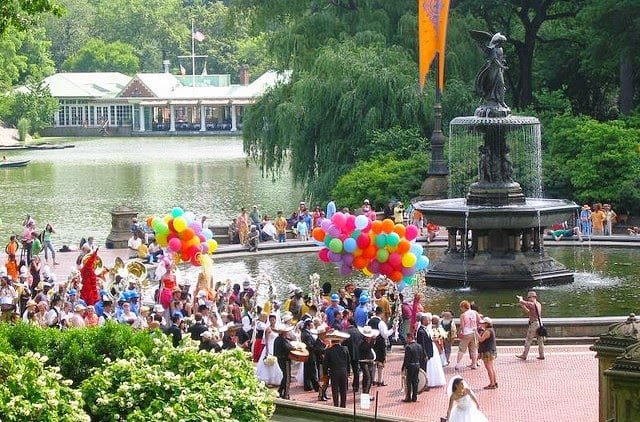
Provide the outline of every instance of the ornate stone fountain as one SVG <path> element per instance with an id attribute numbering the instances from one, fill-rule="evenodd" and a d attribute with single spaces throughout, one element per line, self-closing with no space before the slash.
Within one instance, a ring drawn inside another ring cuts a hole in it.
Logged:
<path id="1" fill-rule="evenodd" d="M 488 59 L 476 78 L 476 91 L 485 101 L 472 116 L 456 118 L 450 122 L 451 133 L 458 132 L 482 138 L 482 144 L 479 148 L 478 182 L 472 183 L 465 198 L 423 201 L 414 203 L 414 207 L 425 215 L 426 219 L 447 229 L 448 243 L 446 252 L 440 260 L 431 264 L 427 272 L 427 284 L 439 286 L 463 286 L 467 285 L 492 288 L 569 283 L 573 281 L 573 273 L 545 253 L 543 245 L 544 228 L 571 218 L 579 207 L 571 201 L 558 199 L 526 198 L 519 183 L 513 180 L 513 169 L 507 137 L 517 137 L 521 133 L 529 133 L 540 138 L 540 122 L 535 117 L 513 116 L 504 101 L 505 90 L 503 72 L 506 67 L 501 46 L 507 39 L 499 33 L 492 36 L 487 33 L 473 31 L 472 35 L 481 42 Z"/>

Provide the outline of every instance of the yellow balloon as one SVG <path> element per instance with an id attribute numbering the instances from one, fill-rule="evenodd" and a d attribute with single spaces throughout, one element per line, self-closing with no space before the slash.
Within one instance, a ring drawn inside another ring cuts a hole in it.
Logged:
<path id="1" fill-rule="evenodd" d="M 168 214 L 163 217 L 164 222 L 168 224 L 169 222 L 173 217 L 169 214 Z"/>
<path id="2" fill-rule="evenodd" d="M 184 217 L 175 217 L 173 221 L 173 226 L 178 233 L 180 233 L 187 227 L 187 223 Z"/>
<path id="3" fill-rule="evenodd" d="M 209 248 L 207 252 L 212 253 L 216 251 L 218 247 L 218 243 L 217 242 L 215 239 L 208 239 L 207 242 Z"/>
<path id="4" fill-rule="evenodd" d="M 159 246 L 166 247 L 168 244 L 167 234 L 156 234 L 156 240 Z"/>
<path id="5" fill-rule="evenodd" d="M 362 269 L 363 274 L 365 274 L 367 276 L 372 276 L 372 274 L 366 267 Z"/>

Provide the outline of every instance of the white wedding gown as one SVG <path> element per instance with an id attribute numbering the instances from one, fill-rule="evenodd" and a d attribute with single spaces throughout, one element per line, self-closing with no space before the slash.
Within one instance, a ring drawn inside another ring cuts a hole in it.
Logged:
<path id="1" fill-rule="evenodd" d="M 438 354 L 438 350 L 435 341 L 433 344 L 434 356 L 427 361 L 427 365 L 426 369 L 427 375 L 427 382 L 429 388 L 433 387 L 442 386 L 447 383 L 440 356 Z"/>
<path id="2" fill-rule="evenodd" d="M 257 378 L 265 383 L 265 384 L 275 386 L 279 385 L 282 379 L 282 372 L 276 361 L 273 365 L 265 365 L 264 357 L 265 359 L 267 348 L 272 355 L 275 338 L 278 336 L 278 333 L 271 331 L 269 335 L 267 346 L 263 350 L 256 366 L 256 374 Z"/>
<path id="3" fill-rule="evenodd" d="M 488 420 L 484 414 L 479 410 L 476 404 L 468 394 L 467 394 L 454 401 L 448 422 L 488 422 Z"/>

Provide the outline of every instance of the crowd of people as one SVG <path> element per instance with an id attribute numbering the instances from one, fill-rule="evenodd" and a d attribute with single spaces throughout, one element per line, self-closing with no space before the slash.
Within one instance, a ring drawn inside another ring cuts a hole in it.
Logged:
<path id="1" fill-rule="evenodd" d="M 300 240 L 309 240 L 313 229 L 322 225 L 322 221 L 326 219 L 330 220 L 337 211 L 336 201 L 332 198 L 327 202 L 326 209 L 317 204 L 311 210 L 304 201 L 300 202 L 298 207 L 287 218 L 283 211 L 277 211 L 275 219 L 269 214 L 263 214 L 258 205 L 254 205 L 250 213 L 244 206 L 238 216 L 232 220 L 228 230 L 228 236 L 231 243 L 244 245 L 251 251 L 257 251 L 260 242 L 271 241 L 277 241 L 282 244 L 290 237 Z M 421 212 L 410 206 L 406 209 L 401 201 L 389 201 L 382 211 L 382 217 L 392 219 L 395 223 L 410 224 L 417 226 L 420 230 L 420 235 L 427 235 L 427 242 L 434 241 L 439 231 L 439 227 L 430 221 L 425 221 Z M 368 199 L 365 199 L 360 207 L 352 211 L 347 206 L 339 210 L 345 214 L 366 215 L 372 222 L 378 218 L 378 214 Z"/>

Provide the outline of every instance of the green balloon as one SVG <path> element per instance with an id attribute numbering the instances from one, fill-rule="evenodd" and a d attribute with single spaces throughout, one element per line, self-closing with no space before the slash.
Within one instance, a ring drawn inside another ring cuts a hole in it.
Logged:
<path id="1" fill-rule="evenodd" d="M 397 246 L 400 240 L 400 238 L 398 234 L 394 232 L 391 233 L 386 236 L 386 242 L 388 246 L 395 247 Z"/>
<path id="2" fill-rule="evenodd" d="M 387 261 L 389 257 L 389 254 L 387 250 L 383 249 L 379 249 L 376 254 L 376 258 L 379 263 L 383 263 Z"/>
<path id="3" fill-rule="evenodd" d="M 341 253 L 343 249 L 343 245 L 341 240 L 336 238 L 332 239 L 329 244 L 329 248 L 332 252 L 337 253 Z"/>

